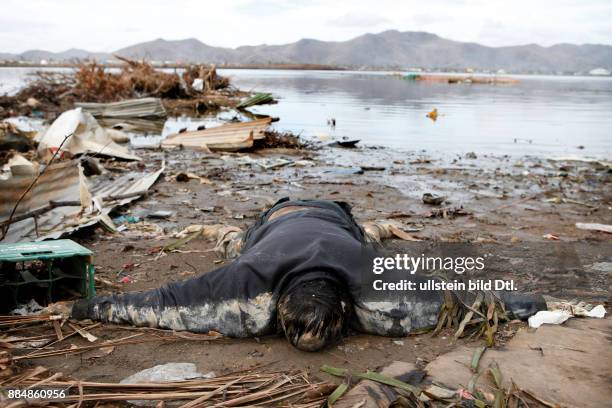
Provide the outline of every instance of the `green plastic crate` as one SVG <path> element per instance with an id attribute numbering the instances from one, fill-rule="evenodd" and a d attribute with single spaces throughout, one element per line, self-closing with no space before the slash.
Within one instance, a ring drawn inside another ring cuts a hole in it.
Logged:
<path id="1" fill-rule="evenodd" d="M 0 244 L 0 282 L 2 297 L 1 301 L 7 307 L 11 302 L 16 303 L 31 294 L 42 289 L 46 290 L 46 298 L 43 302 L 48 302 L 60 300 L 55 290 L 60 283 L 74 290 L 84 297 L 91 297 L 95 295 L 93 252 L 73 241 L 64 239 L 62 240 Z M 36 277 L 25 267 L 38 260 L 37 266 L 43 266 L 43 273 L 39 270 Z"/>

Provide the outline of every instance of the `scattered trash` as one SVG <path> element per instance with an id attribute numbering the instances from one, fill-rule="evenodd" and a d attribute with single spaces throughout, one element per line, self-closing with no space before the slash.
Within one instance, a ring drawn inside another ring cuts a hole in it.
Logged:
<path id="1" fill-rule="evenodd" d="M 44 309 L 42 306 L 40 306 L 36 300 L 32 298 L 28 303 L 20 306 L 10 311 L 9 315 L 28 316 L 33 315 L 38 313 Z"/>
<path id="2" fill-rule="evenodd" d="M 160 210 L 147 214 L 146 218 L 161 219 L 167 219 L 175 215 L 175 212 L 171 211 Z"/>
<path id="3" fill-rule="evenodd" d="M 120 130 L 111 128 L 110 129 L 106 129 L 107 134 L 109 135 L 113 142 L 120 144 L 130 143 L 130 138 L 127 134 Z"/>
<path id="4" fill-rule="evenodd" d="M 82 354 L 82 358 L 87 359 L 93 359 L 105 357 L 112 353 L 115 349 L 115 347 L 111 345 L 107 346 L 103 345 L 108 343 L 107 342 L 103 342 L 105 343 L 100 344 L 100 347 L 90 350 L 89 350 Z"/>
<path id="5" fill-rule="evenodd" d="M 455 207 L 453 208 L 437 208 L 432 210 L 424 216 L 431 218 L 436 218 L 451 219 L 458 216 L 467 216 L 472 214 L 461 207 Z"/>
<path id="6" fill-rule="evenodd" d="M 122 215 L 113 219 L 113 222 L 118 225 L 126 223 L 133 224 L 142 221 L 142 218 L 138 216 L 128 215 Z"/>
<path id="7" fill-rule="evenodd" d="M 577 223 L 575 224 L 578 229 L 593 231 L 596 231 L 610 233 L 612 234 L 612 225 L 595 223 Z"/>
<path id="8" fill-rule="evenodd" d="M 294 165 L 297 167 L 312 167 L 316 165 L 316 164 L 314 161 L 310 160 L 298 160 L 294 162 Z"/>
<path id="9" fill-rule="evenodd" d="M 120 279 L 120 282 L 126 284 L 132 283 L 133 281 L 133 279 L 132 278 L 128 276 L 124 276 L 124 277 Z"/>
<path id="10" fill-rule="evenodd" d="M 281 158 L 277 158 L 275 159 L 262 159 L 255 161 L 255 165 L 256 164 L 266 170 L 274 169 L 291 165 L 294 163 L 293 161 Z"/>
<path id="11" fill-rule="evenodd" d="M 208 207 L 204 207 L 198 208 L 199 211 L 206 212 L 215 212 L 216 208 L 214 206 L 210 206 Z"/>
<path id="12" fill-rule="evenodd" d="M 603 305 L 599 305 L 592 307 L 582 302 L 547 302 L 548 310 L 544 311 L 540 311 L 528 319 L 529 325 L 530 327 L 537 328 L 544 324 L 561 324 L 570 318 L 575 317 L 596 318 L 601 319 L 605 317 L 606 311 L 605 307 Z"/>
<path id="13" fill-rule="evenodd" d="M 392 221 L 375 221 L 373 222 L 365 222 L 362 226 L 368 238 L 375 242 L 380 242 L 385 239 L 392 238 L 398 238 L 402 240 L 417 242 L 422 240 L 411 235 L 408 232 L 404 231 L 402 226 Z"/>
<path id="14" fill-rule="evenodd" d="M 440 205 L 445 201 L 445 197 L 432 194 L 433 193 L 424 193 L 422 197 L 423 204 L 424 203 L 430 205 Z"/>
<path id="15" fill-rule="evenodd" d="M 180 172 L 182 173 L 178 173 L 175 177 L 175 180 L 178 182 L 187 182 L 191 179 L 194 178 L 198 178 L 198 177 L 192 174 L 192 178 L 188 173 Z"/>
<path id="16" fill-rule="evenodd" d="M 2 170 L 4 173 L 9 172 L 13 176 L 32 176 L 38 174 L 39 170 L 39 165 L 28 160 L 23 156 L 19 154 L 14 154 L 3 167 Z"/>
<path id="17" fill-rule="evenodd" d="M 605 167 L 612 168 L 612 162 L 605 160 L 589 158 L 583 156 L 573 155 L 567 155 L 569 156 L 564 156 L 550 157 L 549 160 L 555 161 L 574 162 L 591 163 L 595 163 Z"/>
<path id="18" fill-rule="evenodd" d="M 236 161 L 242 164 L 251 165 L 255 165 L 267 170 L 279 168 L 287 166 L 294 165 L 295 163 L 294 161 L 282 158 L 270 158 L 254 159 L 251 157 L 246 155 L 241 157 Z"/>
<path id="19" fill-rule="evenodd" d="M 31 242 L 12 244 L 0 244 L 0 274 L 3 278 L 3 283 L 0 287 L 0 312 L 12 309 L 20 302 L 29 302 L 21 312 L 14 310 L 15 314 L 30 314 L 40 310 L 38 304 L 48 304 L 61 300 L 68 294 L 79 294 L 84 297 L 90 297 L 95 296 L 93 253 L 86 248 L 70 240 L 56 240 L 36 243 Z"/>
<path id="20" fill-rule="evenodd" d="M 402 79 L 410 81 L 439 82 L 451 84 L 498 84 L 511 85 L 520 83 L 518 79 L 510 77 L 504 77 L 496 75 L 491 76 L 487 75 L 471 75 L 467 76 L 455 75 L 427 74 L 410 73 L 402 76 Z"/>
<path id="21" fill-rule="evenodd" d="M 204 80 L 201 78 L 197 78 L 193 80 L 192 84 L 192 88 L 197 91 L 201 91 L 200 92 L 204 90 Z"/>
<path id="22" fill-rule="evenodd" d="M 350 140 L 348 139 L 346 140 L 342 140 L 336 141 L 330 144 L 330 146 L 334 146 L 346 148 L 356 148 L 356 144 L 360 142 L 360 139 L 354 139 Z"/>
<path id="23" fill-rule="evenodd" d="M 583 316 L 585 317 L 600 318 L 604 318 L 607 312 L 604 306 L 602 305 L 597 305 L 590 311 Z"/>
<path id="24" fill-rule="evenodd" d="M 34 148 L 33 134 L 25 132 L 19 129 L 15 124 L 6 121 L 4 122 L 0 122 L 0 152 L 14 150 L 20 152 L 28 152 Z"/>
<path id="25" fill-rule="evenodd" d="M 131 384 L 150 383 L 176 381 L 182 381 L 201 378 L 216 378 L 214 372 L 210 372 L 204 374 L 197 371 L 197 367 L 192 363 L 168 363 L 159 365 L 143 370 L 131 375 L 120 381 L 120 384 Z"/>
<path id="26" fill-rule="evenodd" d="M 612 262 L 596 262 L 589 266 L 588 267 L 589 269 L 600 272 L 605 272 L 611 274 L 612 274 Z"/>
<path id="27" fill-rule="evenodd" d="M 568 313 L 572 316 L 583 317 L 591 317 L 602 318 L 605 316 L 606 312 L 605 308 L 601 305 L 593 307 L 592 305 L 584 302 L 575 300 L 569 301 L 565 301 L 553 299 L 550 299 L 546 302 L 548 311 L 562 311 Z"/>
<path id="28" fill-rule="evenodd" d="M 564 311 L 557 310 L 555 311 L 540 311 L 535 314 L 528 319 L 529 327 L 536 328 L 540 327 L 543 324 L 561 324 L 568 320 L 568 319 L 572 317 L 572 314 Z"/>
<path id="29" fill-rule="evenodd" d="M 364 174 L 364 170 L 360 167 L 350 167 L 346 168 L 337 168 L 326 170 L 325 169 L 324 173 L 331 173 L 341 175 L 343 175 Z"/>
<path id="30" fill-rule="evenodd" d="M 543 238 L 550 240 L 556 240 L 554 241 L 560 240 L 560 237 L 557 236 L 549 233 L 550 234 L 547 234 L 543 235 Z"/>
<path id="31" fill-rule="evenodd" d="M 257 105 L 274 103 L 274 99 L 272 94 L 266 93 L 258 93 L 245 100 L 236 106 L 239 109 L 243 109 L 252 106 Z"/>
<path id="32" fill-rule="evenodd" d="M 434 109 L 427 113 L 426 117 L 430 119 L 435 122 L 437 120 L 438 116 L 438 112 L 437 108 L 434 108 Z"/>

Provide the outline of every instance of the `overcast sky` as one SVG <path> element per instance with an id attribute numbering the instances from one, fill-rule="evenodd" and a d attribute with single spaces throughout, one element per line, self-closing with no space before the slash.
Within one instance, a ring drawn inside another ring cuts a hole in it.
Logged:
<path id="1" fill-rule="evenodd" d="M 365 33 L 396 29 L 403 31 L 428 31 L 453 40 L 471 41 L 493 46 L 535 43 L 547 45 L 563 42 L 612 44 L 612 0 L 416 0 L 330 0 L 326 1 L 274 0 L 173 0 L 97 0 L 2 0 L 2 12 L 0 16 L 0 52 L 22 52 L 29 49 L 60 51 L 73 47 L 96 51 L 113 51 L 122 47 L 157 38 L 173 39 L 196 38 L 210 45 L 232 47 L 247 45 L 288 43 L 303 38 L 343 41 Z"/>

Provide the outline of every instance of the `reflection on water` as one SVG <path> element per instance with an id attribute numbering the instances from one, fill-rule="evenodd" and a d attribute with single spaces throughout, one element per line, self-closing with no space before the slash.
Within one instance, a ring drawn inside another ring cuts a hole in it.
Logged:
<path id="1" fill-rule="evenodd" d="M 232 76 L 234 85 L 245 90 L 272 92 L 281 100 L 278 104 L 253 107 L 254 112 L 280 117 L 275 127 L 308 136 L 326 135 L 336 138 L 362 139 L 362 143 L 406 149 L 454 153 L 473 151 L 482 153 L 552 155 L 577 155 L 610 158 L 612 145 L 612 78 L 520 76 L 518 85 L 491 85 L 409 82 L 385 73 L 317 71 L 245 70 L 220 70 L 221 74 Z M 136 144 L 158 143 L 162 138 L 183 128 L 194 130 L 202 125 L 209 127 L 215 124 L 213 119 L 174 118 L 168 120 L 161 131 L 153 136 L 133 139 Z M 21 68 L 0 68 L 0 93 L 15 90 L 32 70 Z M 436 123 L 425 117 L 432 108 L 438 108 L 439 117 Z M 335 129 L 326 124 L 329 118 L 336 118 Z M 225 112 L 223 120 L 230 120 L 236 112 Z"/>
<path id="2" fill-rule="evenodd" d="M 345 136 L 360 139 L 365 143 L 419 150 L 423 149 L 448 152 L 464 152 L 469 151 L 511 154 L 533 154 L 544 155 L 577 154 L 610 158 L 612 143 L 612 78 L 520 77 L 519 85 L 482 85 L 411 82 L 378 73 L 289 71 L 223 70 L 223 74 L 230 75 L 237 86 L 243 89 L 272 92 L 282 99 L 279 104 L 255 107 L 255 111 L 281 117 L 277 127 L 314 135 L 328 134 L 338 137 Z M 425 116 L 432 108 L 437 108 L 440 115 L 435 123 Z M 327 119 L 336 118 L 336 130 L 327 127 Z"/>

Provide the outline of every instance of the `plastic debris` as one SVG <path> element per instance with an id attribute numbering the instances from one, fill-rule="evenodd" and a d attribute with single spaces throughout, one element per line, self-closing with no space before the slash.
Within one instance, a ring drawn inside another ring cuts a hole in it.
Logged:
<path id="1" fill-rule="evenodd" d="M 343 140 L 337 141 L 331 144 L 331 146 L 334 146 L 346 148 L 356 148 L 356 144 L 360 142 L 360 139 L 351 139 L 353 140 L 346 139 L 348 140 Z"/>
<path id="2" fill-rule="evenodd" d="M 597 231 L 609 233 L 612 233 L 612 225 L 603 224 L 595 223 L 576 223 L 576 227 L 579 229 L 593 231 Z"/>
<path id="3" fill-rule="evenodd" d="M 120 381 L 121 384 L 134 384 L 150 382 L 162 382 L 186 380 L 200 378 L 215 378 L 215 372 L 210 372 L 205 374 L 198 372 L 195 364 L 191 363 L 165 363 L 167 364 L 158 365 L 138 372 Z"/>
<path id="4" fill-rule="evenodd" d="M 42 311 L 43 307 L 38 304 L 35 299 L 31 299 L 28 303 L 21 306 L 11 311 L 9 315 L 14 315 L 27 316 L 36 314 Z"/>
<path id="5" fill-rule="evenodd" d="M 106 130 L 100 126 L 93 116 L 87 112 L 83 112 L 81 108 L 77 108 L 63 113 L 58 117 L 44 134 L 40 140 L 38 150 L 40 155 L 43 157 L 51 156 L 61 145 L 61 152 L 67 152 L 74 156 L 80 154 L 89 153 L 99 155 L 116 157 L 127 160 L 141 160 L 138 156 L 130 154 L 126 148 L 115 143 Z M 70 138 L 62 146 L 62 144 L 67 137 Z"/>
<path id="6" fill-rule="evenodd" d="M 563 323 L 573 316 L 566 311 L 556 310 L 554 311 L 540 311 L 528 319 L 529 326 L 533 328 L 537 328 L 544 324 L 553 324 L 558 325 Z"/>
<path id="7" fill-rule="evenodd" d="M 442 204 L 445 200 L 445 197 L 432 194 L 433 193 L 427 193 L 423 194 L 422 199 L 423 203 L 430 205 L 438 205 Z"/>
<path id="8" fill-rule="evenodd" d="M 131 224 L 139 222 L 143 220 L 141 218 L 137 216 L 127 215 L 122 215 L 113 219 L 114 224 L 120 224 L 129 223 Z"/>
<path id="9" fill-rule="evenodd" d="M 198 372 L 195 364 L 191 363 L 165 363 L 167 364 L 158 365 L 138 372 L 120 381 L 120 384 L 130 384 L 153 383 L 163 382 L 184 381 L 194 379 L 209 379 L 217 377 L 214 372 L 202 373 Z M 156 406 L 158 401 L 142 400 L 130 400 L 129 403 L 139 406 Z"/>
<path id="10" fill-rule="evenodd" d="M 426 117 L 430 119 L 435 122 L 437 120 L 438 116 L 438 112 L 437 108 L 434 108 L 434 109 L 427 113 Z"/>

